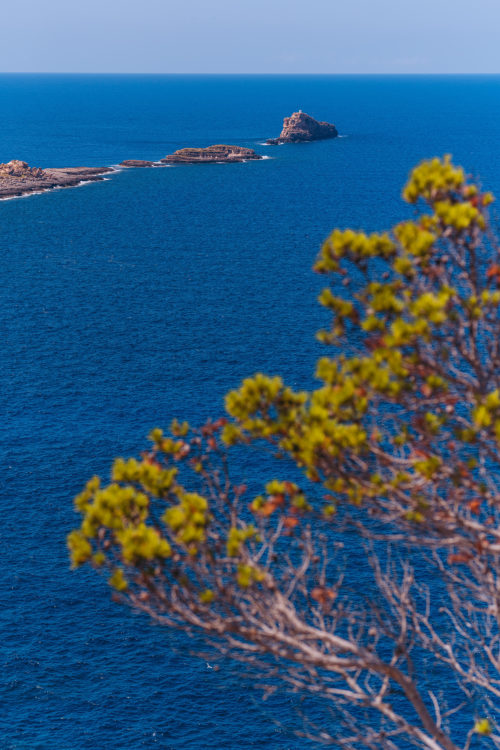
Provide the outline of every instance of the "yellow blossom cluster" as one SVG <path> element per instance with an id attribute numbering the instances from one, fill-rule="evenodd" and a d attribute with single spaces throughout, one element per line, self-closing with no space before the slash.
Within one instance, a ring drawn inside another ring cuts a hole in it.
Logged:
<path id="1" fill-rule="evenodd" d="M 446 155 L 443 159 L 435 158 L 428 161 L 424 161 L 413 170 L 402 195 L 409 203 L 414 203 L 420 198 L 432 201 L 439 195 L 453 191 L 458 191 L 465 183 L 466 177 L 463 169 L 452 164 L 450 155 Z"/>
<path id="2" fill-rule="evenodd" d="M 204 542 L 206 537 L 205 531 L 210 519 L 207 499 L 197 493 L 189 492 L 179 492 L 179 503 L 167 509 L 163 517 L 166 524 L 175 533 L 177 541 L 187 546 L 190 553 L 195 555 L 198 550 L 198 545 Z"/>

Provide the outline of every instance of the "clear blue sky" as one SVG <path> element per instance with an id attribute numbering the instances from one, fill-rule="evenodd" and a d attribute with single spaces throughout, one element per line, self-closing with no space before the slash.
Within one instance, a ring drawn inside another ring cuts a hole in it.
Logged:
<path id="1" fill-rule="evenodd" d="M 0 72 L 121 72 L 154 73 L 500 73 L 500 0 L 252 0 L 245 2 L 238 0 L 4 0 L 0 36 Z"/>

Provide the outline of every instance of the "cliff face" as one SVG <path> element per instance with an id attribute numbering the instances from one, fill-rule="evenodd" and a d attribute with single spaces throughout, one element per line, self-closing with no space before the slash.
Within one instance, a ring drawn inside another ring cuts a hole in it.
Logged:
<path id="1" fill-rule="evenodd" d="M 339 135 L 335 125 L 322 121 L 318 121 L 300 110 L 299 112 L 295 112 L 289 117 L 284 118 L 283 128 L 279 138 L 267 139 L 267 144 L 274 145 L 282 143 L 292 143 L 305 142 L 323 139 L 333 138 Z"/>
<path id="2" fill-rule="evenodd" d="M 258 155 L 252 149 L 235 146 L 218 144 L 204 148 L 185 148 L 178 150 L 162 159 L 161 162 L 166 163 L 190 163 L 233 162 L 240 162 L 250 160 L 262 159 L 262 156 Z"/>

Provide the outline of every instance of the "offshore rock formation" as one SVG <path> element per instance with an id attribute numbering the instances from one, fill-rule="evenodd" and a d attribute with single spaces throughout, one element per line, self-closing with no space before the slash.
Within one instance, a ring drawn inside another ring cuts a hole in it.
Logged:
<path id="1" fill-rule="evenodd" d="M 125 160 L 121 162 L 119 166 L 124 167 L 152 167 L 155 162 L 145 160 L 133 159 L 128 159 L 130 160 Z"/>
<path id="2" fill-rule="evenodd" d="M 323 139 L 333 138 L 338 136 L 338 131 L 334 125 L 323 121 L 318 121 L 300 110 L 295 112 L 289 117 L 284 118 L 283 128 L 278 138 L 267 139 L 266 143 L 270 145 L 277 145 L 283 143 L 293 143 L 306 142 Z"/>
<path id="3" fill-rule="evenodd" d="M 27 193 L 45 191 L 57 187 L 73 187 L 84 181 L 96 181 L 101 180 L 103 174 L 115 171 L 108 167 L 89 168 L 85 167 L 43 169 L 29 166 L 25 161 L 13 160 L 5 164 L 0 164 L 0 198 L 19 196 Z"/>
<path id="4" fill-rule="evenodd" d="M 241 162 L 249 160 L 253 160 L 262 159 L 263 157 L 255 153 L 252 149 L 235 146 L 218 144 L 204 148 L 185 148 L 178 150 L 162 159 L 161 162 L 166 163 L 177 163 L 192 164 L 203 163 L 226 162 Z"/>

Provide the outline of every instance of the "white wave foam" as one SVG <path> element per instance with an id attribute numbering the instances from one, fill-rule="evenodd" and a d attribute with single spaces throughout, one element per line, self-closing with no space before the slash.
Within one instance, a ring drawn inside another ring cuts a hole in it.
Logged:
<path id="1" fill-rule="evenodd" d="M 49 189 L 38 191 L 32 191 L 24 193 L 17 195 L 1 197 L 0 201 L 5 201 L 12 200 L 29 197 L 33 195 L 39 195 L 44 193 L 48 191 L 50 188 Z"/>
<path id="2" fill-rule="evenodd" d="M 48 192 L 52 192 L 56 190 L 60 190 L 74 188 L 84 185 L 100 181 L 110 181 L 111 177 L 104 177 L 99 180 L 92 179 L 80 181 L 74 185 L 57 185 L 40 190 L 28 191 L 19 195 L 0 197 L 0 201 L 11 200 L 30 197 L 36 195 L 40 195 Z"/>

